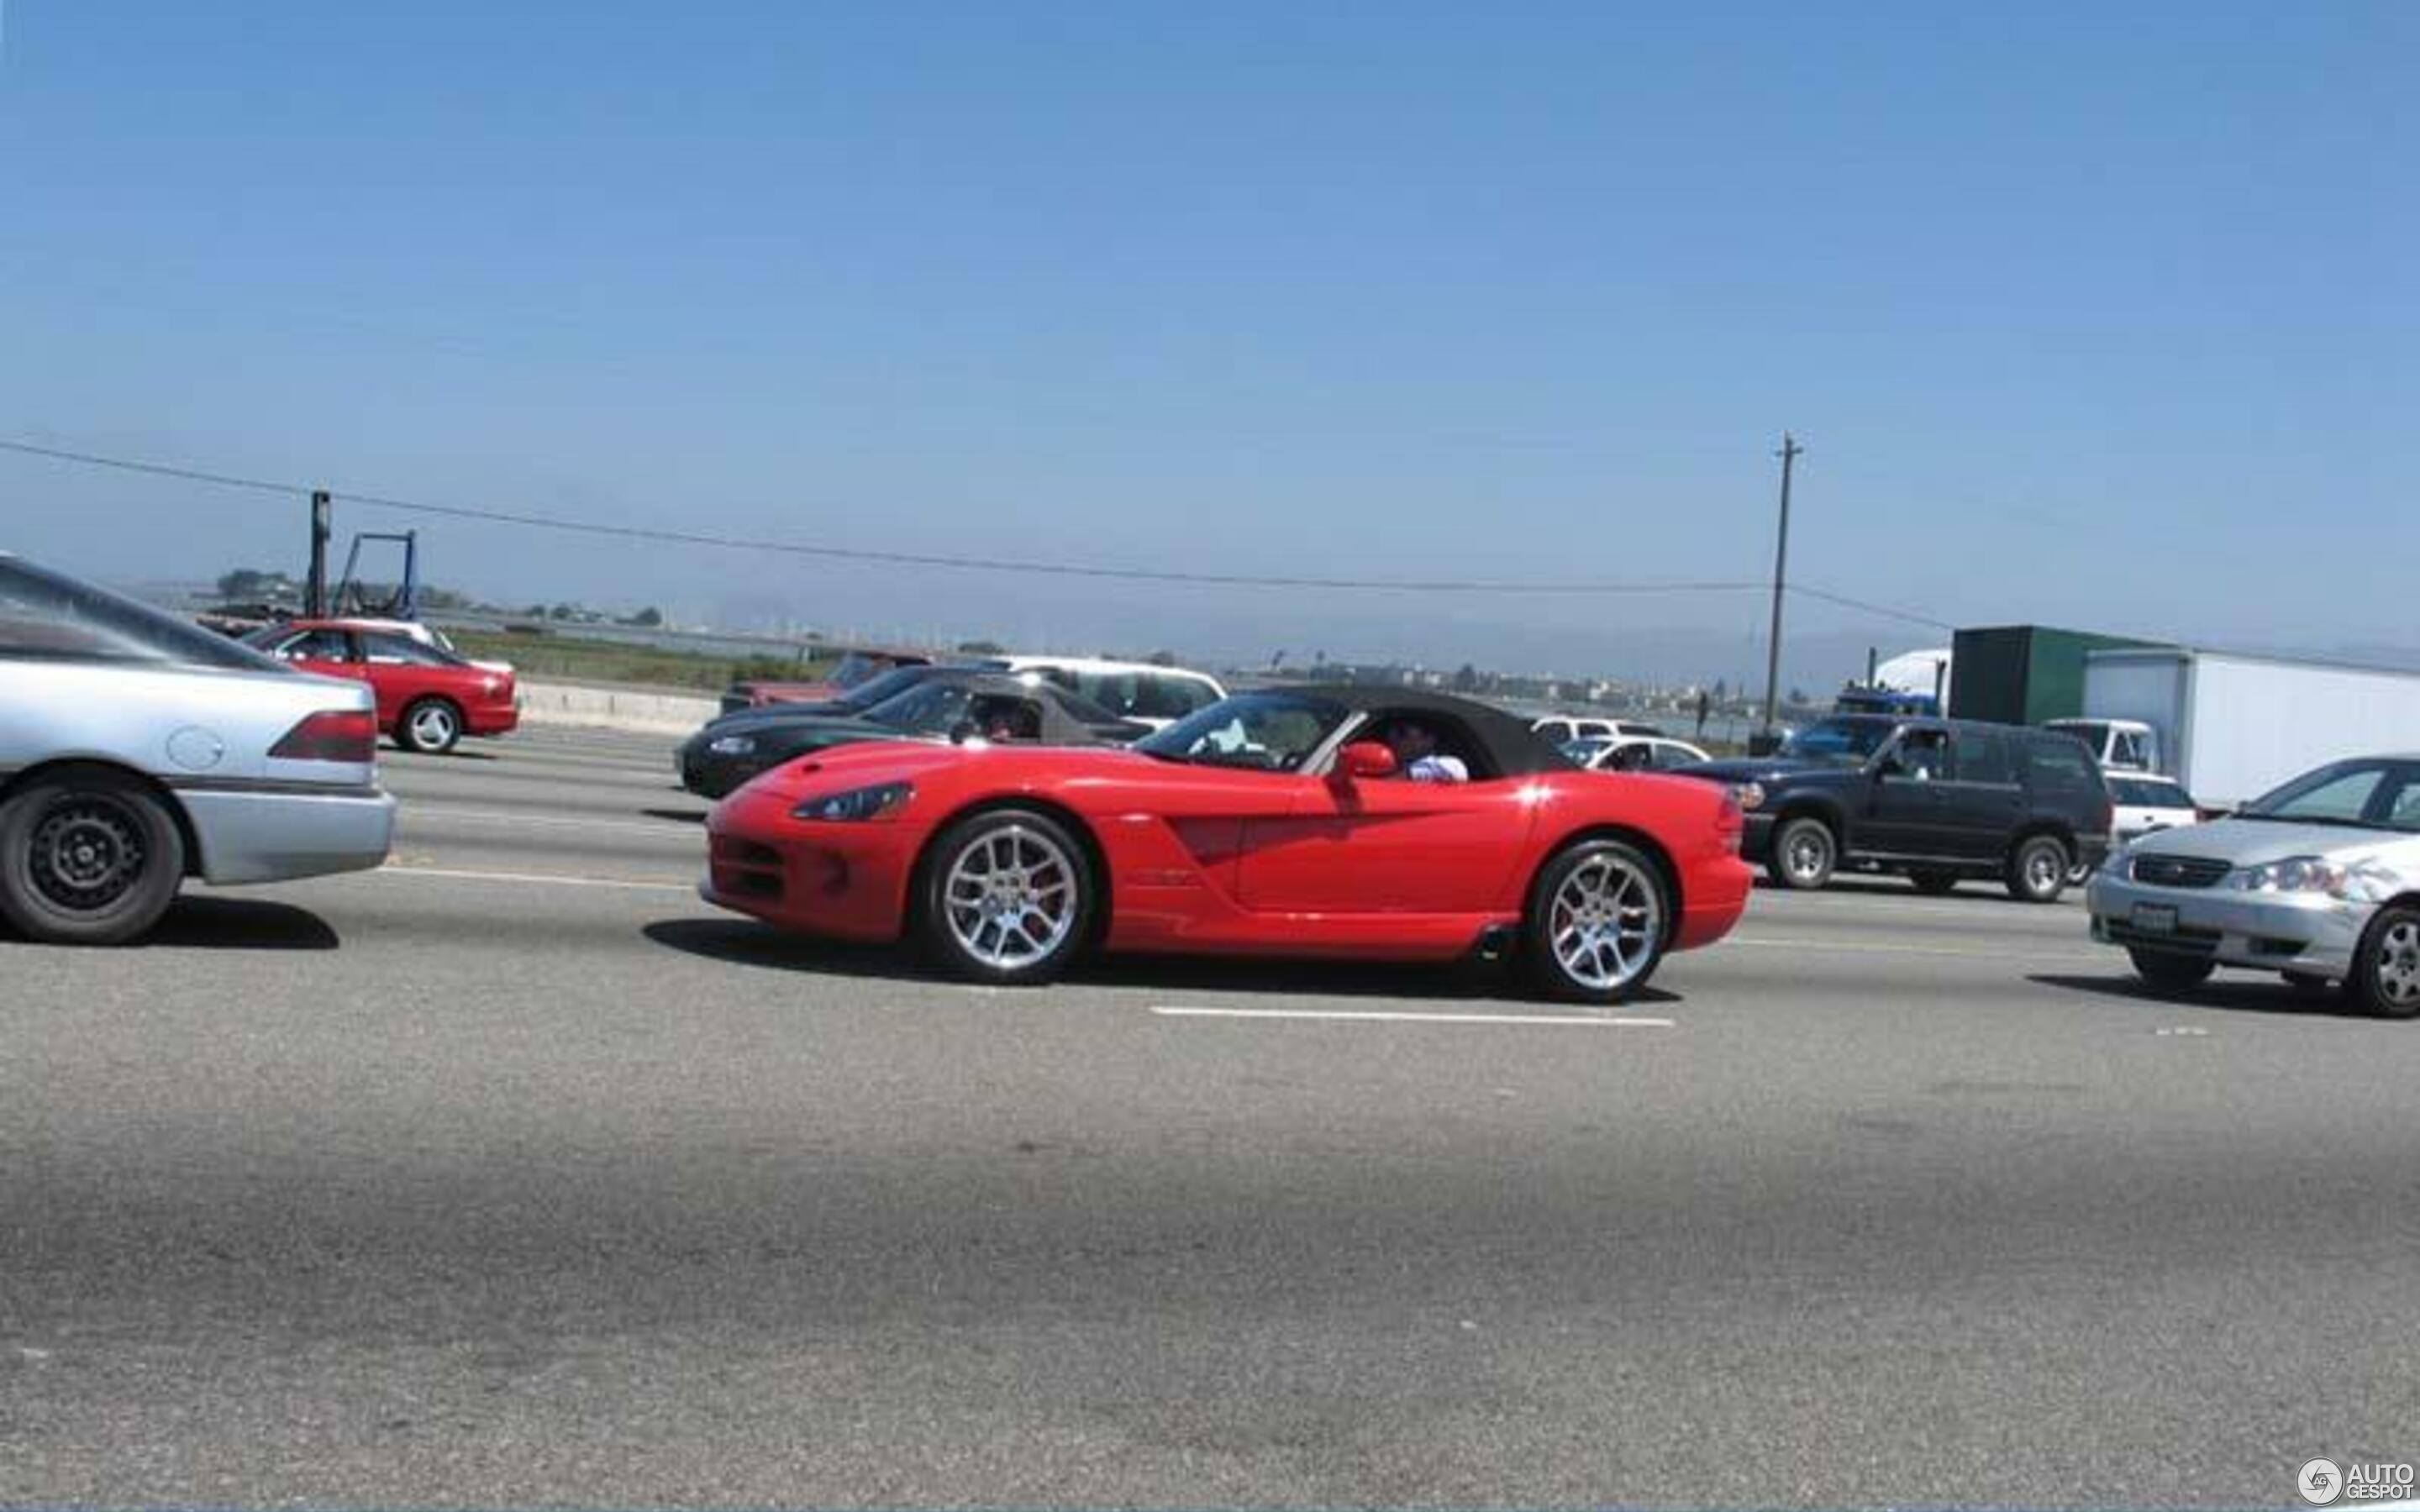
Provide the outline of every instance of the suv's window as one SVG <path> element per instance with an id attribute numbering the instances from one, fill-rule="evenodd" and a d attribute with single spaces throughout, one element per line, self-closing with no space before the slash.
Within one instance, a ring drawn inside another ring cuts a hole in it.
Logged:
<path id="1" fill-rule="evenodd" d="M 2024 742 L 2028 779 L 2037 787 L 2056 790 L 2095 787 L 2098 778 L 2090 756 L 2079 742 L 2066 735 L 2055 734 L 2030 737 Z"/>
<path id="2" fill-rule="evenodd" d="M 1952 762 L 1952 749 L 1944 731 L 1937 729 L 1918 729 L 1906 732 L 1889 756 L 1885 775 L 1891 779 L 1918 781 L 1951 780 L 1958 775 Z"/>
<path id="3" fill-rule="evenodd" d="M 1986 729 L 1965 728 L 1957 731 L 1954 741 L 1958 779 L 1965 782 L 2015 784 L 2017 778 L 2009 739 L 2004 732 Z"/>
<path id="4" fill-rule="evenodd" d="M 8 658 L 192 666 L 259 671 L 274 665 L 252 648 L 132 599 L 14 560 L 0 560 L 0 656 Z"/>

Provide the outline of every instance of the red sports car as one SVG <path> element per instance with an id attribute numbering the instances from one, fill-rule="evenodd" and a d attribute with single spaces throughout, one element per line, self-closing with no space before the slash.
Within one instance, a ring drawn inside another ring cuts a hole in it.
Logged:
<path id="1" fill-rule="evenodd" d="M 845 747 L 765 772 L 712 812 L 706 901 L 793 930 L 873 942 L 916 935 L 948 969 L 998 984 L 1049 980 L 1084 949 L 1447 960 L 1517 945 L 1540 988 L 1576 1001 L 1617 1002 L 1644 984 L 1665 953 L 1718 940 L 1745 912 L 1752 873 L 1738 858 L 1743 816 L 1726 789 L 1686 779 L 1580 771 L 1517 718 L 1466 701 L 1386 689 L 1321 688 L 1249 693 L 1217 703 L 1125 749 L 879 743 Z M 1458 764 L 1467 780 L 1415 780 Z"/>
<path id="2" fill-rule="evenodd" d="M 513 672 L 477 666 L 440 647 L 421 642 L 393 629 L 338 620 L 295 620 L 267 626 L 243 638 L 248 644 L 313 673 L 367 683 L 375 694 L 379 729 L 406 749 L 432 753 L 449 751 L 462 735 L 489 736 L 509 733 L 519 724 L 518 691 Z"/>

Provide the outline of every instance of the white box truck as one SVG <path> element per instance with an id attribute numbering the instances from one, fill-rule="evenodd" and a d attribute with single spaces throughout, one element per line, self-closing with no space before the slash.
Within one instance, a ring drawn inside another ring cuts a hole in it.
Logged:
<path id="1" fill-rule="evenodd" d="M 2177 779 L 2206 807 L 2233 808 L 2325 763 L 2348 757 L 2395 752 L 2420 752 L 2420 673 L 2278 657 L 2178 648 L 2097 650 L 2086 656 L 2083 698 L 2085 717 L 2142 720 L 2158 731 L 2162 771 Z"/>

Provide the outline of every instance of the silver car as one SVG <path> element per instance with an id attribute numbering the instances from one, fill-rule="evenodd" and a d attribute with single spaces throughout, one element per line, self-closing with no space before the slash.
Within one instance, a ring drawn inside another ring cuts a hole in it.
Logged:
<path id="1" fill-rule="evenodd" d="M 387 856 L 396 804 L 375 782 L 376 712 L 366 686 L 304 675 L 210 632 L 121 596 L 0 552 L 0 918 L 35 940 L 114 944 L 139 936 L 158 921 L 187 875 L 216 883 L 256 883 L 375 867 Z"/>
<path id="2" fill-rule="evenodd" d="M 2108 860 L 2086 894 L 2095 939 L 2126 948 L 2139 974 L 2157 987 L 2180 989 L 2199 984 L 2219 965 L 2277 972 L 2301 988 L 2319 993 L 2336 983 L 2370 1012 L 2399 1019 L 2420 1015 L 2420 755 L 2361 758 L 2335 763 L 2290 781 L 2222 821 L 2149 834 Z"/>

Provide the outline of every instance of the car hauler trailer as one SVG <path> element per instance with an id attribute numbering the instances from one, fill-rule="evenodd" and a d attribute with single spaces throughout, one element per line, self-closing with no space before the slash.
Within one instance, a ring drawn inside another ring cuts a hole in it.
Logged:
<path id="1" fill-rule="evenodd" d="M 2327 762 L 2358 755 L 2420 751 L 2420 673 L 2179 647 L 2097 650 L 2086 656 L 2082 713 L 2086 717 L 2140 719 L 2159 732 L 2164 772 L 2177 778 L 2205 806 L 2231 809 Z"/>

